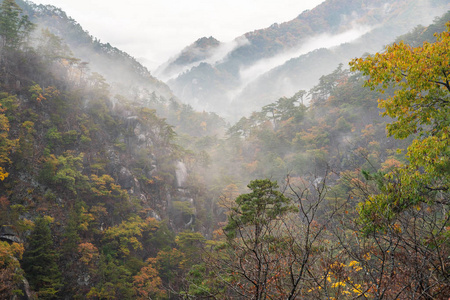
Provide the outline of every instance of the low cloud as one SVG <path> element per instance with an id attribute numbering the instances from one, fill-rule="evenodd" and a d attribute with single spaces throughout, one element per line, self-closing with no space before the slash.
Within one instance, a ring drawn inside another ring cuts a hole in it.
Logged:
<path id="1" fill-rule="evenodd" d="M 154 73 L 158 78 L 166 82 L 177 77 L 187 71 L 203 63 L 207 63 L 212 65 L 223 62 L 233 50 L 242 46 L 246 45 L 250 43 L 246 37 L 242 36 L 232 41 L 227 43 L 223 43 L 212 51 L 212 53 L 206 59 L 189 64 L 178 67 L 172 63 L 177 59 L 178 56 L 172 58 L 167 62 L 155 70 Z M 165 70 L 170 66 L 171 70 L 168 72 Z"/>
<path id="2" fill-rule="evenodd" d="M 242 36 L 237 38 L 231 42 L 222 44 L 222 45 L 218 47 L 214 54 L 208 59 L 205 62 L 212 64 L 219 63 L 223 62 L 232 51 L 240 47 L 250 44 L 250 43 L 246 37 Z"/>
<path id="3" fill-rule="evenodd" d="M 258 77 L 274 68 L 283 64 L 289 60 L 300 56 L 319 48 L 330 48 L 354 41 L 363 35 L 369 32 L 372 28 L 367 26 L 360 26 L 336 35 L 324 34 L 316 36 L 307 40 L 299 47 L 293 50 L 289 51 L 283 53 L 268 59 L 263 59 L 250 67 L 241 69 L 240 74 L 243 87 Z"/>

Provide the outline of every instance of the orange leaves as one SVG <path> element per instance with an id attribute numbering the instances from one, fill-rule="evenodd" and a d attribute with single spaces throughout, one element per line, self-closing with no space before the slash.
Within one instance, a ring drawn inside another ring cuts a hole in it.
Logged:
<path id="1" fill-rule="evenodd" d="M 138 298 L 136 299 L 151 299 L 155 298 L 160 299 L 164 299 L 166 296 L 166 292 L 162 288 L 162 281 L 157 270 L 154 265 L 155 265 L 155 258 L 149 258 L 146 263 L 148 264 L 142 268 L 138 274 L 133 277 L 133 283 L 135 294 Z"/>
<path id="2" fill-rule="evenodd" d="M 14 289 L 17 289 L 17 285 L 22 279 L 22 272 L 20 268 L 19 259 L 21 259 L 24 251 L 24 248 L 22 244 L 15 243 L 9 244 L 6 242 L 0 241 L 0 298 L 5 299 L 10 299 L 13 294 Z"/>
<path id="3" fill-rule="evenodd" d="M 80 261 L 88 266 L 91 262 L 99 257 L 99 252 L 97 248 L 93 244 L 86 242 L 88 243 L 82 243 L 78 245 L 78 252 L 81 254 Z"/>
<path id="4" fill-rule="evenodd" d="M 259 165 L 259 161 L 257 160 L 254 161 L 245 165 L 245 169 L 246 169 L 248 173 L 252 174 L 252 173 L 256 172 L 257 168 L 258 170 Z"/>
<path id="5" fill-rule="evenodd" d="M 2 268 L 6 268 L 9 266 L 19 267 L 19 262 L 15 259 L 21 259 L 24 251 L 24 248 L 22 244 L 16 243 L 12 243 L 11 245 L 6 242 L 2 241 L 0 241 L 0 269 Z"/>
<path id="6" fill-rule="evenodd" d="M 383 161 L 382 166 L 381 171 L 386 172 L 391 170 L 395 168 L 401 167 L 403 165 L 401 162 L 394 158 L 389 158 L 384 162 Z"/>
<path id="7" fill-rule="evenodd" d="M 201 122 L 200 126 L 203 130 L 204 131 L 208 130 L 207 129 L 207 124 L 204 120 L 203 122 Z"/>
<path id="8" fill-rule="evenodd" d="M 60 91 L 54 87 L 50 86 L 45 89 L 45 90 L 41 88 L 37 83 L 29 88 L 29 92 L 32 94 L 31 97 L 36 102 L 40 103 L 43 101 L 49 100 L 59 96 L 60 95 Z"/>

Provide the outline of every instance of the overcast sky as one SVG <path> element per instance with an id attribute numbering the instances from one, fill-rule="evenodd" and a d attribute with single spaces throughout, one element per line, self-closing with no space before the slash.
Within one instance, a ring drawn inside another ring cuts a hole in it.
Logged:
<path id="1" fill-rule="evenodd" d="M 274 23 L 280 23 L 288 21 L 299 15 L 303 11 L 314 7 L 325 0 L 188 0 L 130 0 L 126 1 L 106 0 L 31 0 L 38 4 L 50 4 L 61 8 L 93 36 L 98 38 L 104 43 L 108 42 L 112 45 L 126 52 L 145 63 L 151 69 L 155 68 L 176 54 L 183 48 L 199 38 L 212 36 L 223 42 L 228 42 L 247 32 L 267 27 Z"/>

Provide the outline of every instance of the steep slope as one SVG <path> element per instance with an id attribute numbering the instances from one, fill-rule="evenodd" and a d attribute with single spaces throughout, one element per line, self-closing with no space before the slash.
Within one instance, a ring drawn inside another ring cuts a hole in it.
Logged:
<path id="1" fill-rule="evenodd" d="M 329 0 L 310 11 L 305 11 L 292 21 L 281 24 L 275 24 L 268 28 L 248 33 L 236 39 L 238 46 L 234 48 L 221 60 L 212 62 L 207 60 L 197 62 L 190 70 L 169 81 L 169 85 L 177 96 L 198 108 L 213 110 L 229 117 L 237 113 L 247 113 L 283 95 L 290 94 L 295 90 L 311 88 L 321 75 L 331 72 L 337 65 L 363 53 L 380 50 L 387 40 L 392 40 L 420 23 L 427 24 L 432 21 L 433 17 L 441 14 L 450 7 L 446 1 L 421 1 L 407 0 L 399 1 L 385 0 L 375 1 L 349 0 Z M 322 50 L 314 52 L 317 48 L 327 48 L 326 52 Z M 271 73 L 267 73 L 276 67 L 280 67 Z M 238 111 L 228 108 L 239 107 Z M 337 49 L 340 44 L 346 44 Z"/>
<path id="2" fill-rule="evenodd" d="M 264 230 L 258 229 L 259 224 L 271 224 L 267 211 L 273 212 L 273 203 L 268 210 L 265 191 L 239 196 L 229 212 L 228 222 L 222 231 L 225 236 L 222 240 L 230 250 L 213 252 L 220 259 L 218 264 L 205 263 L 206 273 L 211 270 L 211 279 L 240 274 L 230 287 L 236 298 L 245 293 L 251 298 L 255 285 L 275 299 L 283 299 L 296 288 L 300 291 L 290 299 L 349 299 L 354 298 L 381 299 L 410 299 L 424 297 L 431 299 L 446 299 L 450 293 L 447 267 L 450 263 L 449 237 L 445 227 L 450 221 L 448 213 L 450 182 L 448 147 L 449 77 L 450 70 L 448 52 L 450 41 L 450 32 L 444 28 L 437 40 L 416 48 L 400 45 L 391 46 L 386 53 L 357 60 L 356 65 L 364 64 L 363 73 L 352 74 L 340 68 L 322 77 L 318 85 L 309 92 L 314 95 L 308 108 L 302 104 L 302 92 L 290 98 L 283 97 L 247 118 L 242 118 L 230 131 L 229 144 L 219 156 L 235 155 L 235 164 L 226 168 L 235 175 L 239 169 L 255 178 L 279 178 L 287 187 L 299 208 L 294 214 L 298 219 L 292 219 L 283 214 L 276 216 L 284 222 L 273 222 L 274 226 Z M 259 259 L 259 249 L 263 249 L 274 265 L 264 264 L 264 272 L 256 268 L 250 253 L 255 253 Z M 429 39 L 429 30 L 422 27 L 406 37 L 416 43 Z M 267 273 L 271 280 L 259 282 L 249 269 Z M 268 243 L 258 243 L 254 240 L 266 241 L 256 231 L 266 231 Z M 280 229 L 279 223 L 292 225 L 294 230 Z M 290 286 L 292 276 L 297 276 L 298 285 Z M 364 83 L 381 88 L 373 90 L 363 87 Z M 252 181 L 248 187 L 254 192 L 256 183 L 262 181 Z M 323 274 L 329 270 L 334 275 L 327 278 Z M 304 269 L 308 269 L 307 275 L 302 275 Z M 319 234 L 324 234 L 323 238 L 316 239 Z M 272 199 L 283 200 L 271 195 Z"/>
<path id="3" fill-rule="evenodd" d="M 146 264 L 146 260 L 176 246 L 175 233 L 190 229 L 190 233 L 202 238 L 202 234 L 191 230 L 209 230 L 210 226 L 206 216 L 210 215 L 210 207 L 200 188 L 194 190 L 189 187 L 197 185 L 197 181 L 189 177 L 189 169 L 183 161 L 195 164 L 196 156 L 177 145 L 174 127 L 161 118 L 152 107 L 157 104 L 182 126 L 189 123 L 184 132 L 197 132 L 198 136 L 215 130 L 214 123 L 219 119 L 206 113 L 197 113 L 173 100 L 163 101 L 162 97 L 149 92 L 130 98 L 116 93 L 122 88 L 119 83 L 107 82 L 102 76 L 80 68 L 80 60 L 73 56 L 64 41 L 45 31 L 29 37 L 31 27 L 23 28 L 19 9 L 13 0 L 0 5 L 0 23 L 12 24 L 11 29 L 0 32 L 0 39 L 5 45 L 0 51 L 2 58 L 0 62 L 0 235 L 0 299 L 9 299 L 22 290 L 27 299 L 85 298 L 135 299 L 138 292 L 135 277 Z M 111 70 L 123 68 L 125 62 L 130 63 L 129 72 L 139 71 L 139 64 L 132 64 L 134 60 L 118 50 L 113 50 L 108 60 L 116 55 L 123 58 Z M 152 83 L 152 78 L 146 81 L 146 70 L 141 69 L 142 84 Z M 14 43 L 5 42 L 5 35 L 14 36 Z M 107 48 L 99 49 L 98 56 L 103 55 Z M 24 284 L 26 277 L 32 290 Z M 4 14 L 8 9 L 14 12 L 9 15 Z M 177 268 L 168 267 L 171 273 Z"/>
<path id="4" fill-rule="evenodd" d="M 212 37 L 208 38 L 204 37 L 199 39 L 192 44 L 183 49 L 181 53 L 178 56 L 162 65 L 156 70 L 156 74 L 162 78 L 170 78 L 175 75 L 177 75 L 185 70 L 187 70 L 198 62 L 201 62 L 211 58 L 213 55 L 221 45 L 219 41 Z"/>
<path id="5" fill-rule="evenodd" d="M 300 283 L 306 299 L 328 299 L 329 294 L 311 286 L 321 280 L 327 285 L 336 287 L 337 296 L 347 297 L 353 291 L 356 298 L 362 295 L 356 285 L 365 285 L 367 298 L 376 298 L 372 291 L 379 282 L 396 297 L 414 298 L 418 289 L 409 289 L 412 283 L 419 287 L 423 281 L 417 278 L 417 261 L 427 261 L 418 271 L 429 276 L 435 299 L 448 294 L 449 280 L 445 266 L 450 265 L 446 226 L 448 218 L 439 226 L 443 243 L 431 248 L 429 243 L 436 238 L 434 225 L 429 235 L 414 236 L 414 244 L 410 243 L 411 217 L 407 214 L 401 231 L 396 227 L 390 245 L 381 253 L 358 240 L 365 237 L 352 227 L 336 227 L 352 236 L 351 240 L 329 238 L 330 225 L 350 224 L 355 216 L 351 209 L 368 194 L 361 189 L 371 184 L 362 177 L 361 170 L 386 171 L 405 160 L 404 155 L 394 149 L 405 149 L 411 140 L 385 138 L 385 120 L 379 114 L 377 100 L 382 94 L 362 88 L 364 79 L 360 74 L 352 75 L 340 68 L 323 77 L 310 92 L 313 96 L 311 107 L 303 106 L 304 91 L 289 98 L 284 97 L 239 122 L 229 130 L 228 139 L 219 140 L 216 135 L 221 124 L 216 115 L 192 112 L 192 108 L 145 93 L 132 98 L 114 94 L 114 88 L 102 77 L 86 71 L 82 75 L 75 57 L 62 55 L 63 42 L 44 32 L 37 48 L 23 41 L 2 49 L 0 65 L 0 224 L 6 226 L 0 230 L 0 298 L 9 299 L 19 294 L 26 276 L 38 298 L 149 299 L 209 298 L 232 299 L 240 296 L 226 295 L 230 282 L 223 284 L 223 278 L 236 278 L 236 274 L 218 276 L 210 259 L 223 256 L 215 252 L 202 262 L 204 251 L 222 250 L 220 230 L 212 235 L 212 229 L 220 228 L 227 217 L 226 208 L 249 179 L 268 177 L 284 181 L 287 170 L 295 181 L 323 187 L 329 193 L 322 203 L 347 203 L 344 219 L 334 219 L 335 223 L 321 223 L 330 217 L 330 205 L 313 211 L 320 217 L 312 222 L 307 213 L 294 229 L 300 233 L 305 232 L 305 220 L 310 220 L 313 236 L 319 227 L 328 237 L 306 252 L 295 243 L 295 257 L 313 259 L 317 282 L 307 275 L 306 284 Z M 431 38 L 433 30 L 443 30 L 441 19 L 434 27 L 420 28 L 401 38 L 416 43 Z M 149 106 L 167 110 L 189 135 L 176 138 L 173 128 Z M 411 207 L 412 211 L 433 218 L 448 210 L 447 202 L 434 211 L 425 206 Z M 288 257 L 284 247 L 292 245 L 287 238 L 276 240 L 271 236 L 267 241 L 283 252 L 275 261 Z M 339 278 L 325 277 L 332 272 L 347 272 L 353 278 L 348 290 L 341 290 L 342 283 Z M 291 278 L 293 263 L 286 263 L 277 277 Z M 380 273 L 386 257 L 395 268 L 394 272 Z M 186 151 L 176 143 L 183 139 L 191 142 L 193 151 Z M 28 288 L 24 293 L 29 300 L 35 298 Z M 391 244 L 398 245 L 399 237 L 404 246 L 392 249 Z M 411 245 L 420 247 L 420 251 L 409 252 Z M 195 168 L 199 170 L 196 176 L 186 171 Z M 306 192 L 306 199 L 298 199 L 300 204 L 310 199 Z M 186 55 L 186 61 L 197 59 Z"/>
<path id="6" fill-rule="evenodd" d="M 50 5 L 37 5 L 29 1 L 25 1 L 19 0 L 18 3 L 33 23 L 37 24 L 39 28 L 46 29 L 60 37 L 68 44 L 75 57 L 76 57 L 87 63 L 87 67 L 93 72 L 97 72 L 107 79 L 108 82 L 115 83 L 115 89 L 119 92 L 124 93 L 128 91 L 145 89 L 150 92 L 156 92 L 158 96 L 162 96 L 168 99 L 173 97 L 173 94 L 168 86 L 151 75 L 147 68 L 141 65 L 137 60 L 126 53 L 107 43 L 103 43 L 84 30 L 80 24 L 69 16 L 61 9 Z"/>
<path id="7" fill-rule="evenodd" d="M 322 75 L 330 72 L 340 64 L 346 64 L 351 58 L 362 56 L 364 53 L 382 50 L 386 40 L 393 40 L 399 35 L 405 32 L 400 29 L 408 26 L 396 26 L 396 24 L 385 24 L 374 29 L 354 41 L 330 48 L 321 48 L 292 59 L 262 75 L 256 77 L 240 91 L 240 92 L 233 100 L 230 107 L 233 108 L 243 103 L 248 104 L 247 114 L 258 107 L 269 103 L 280 96 L 293 94 L 300 89 L 308 89 L 313 86 Z M 409 10 L 408 12 L 399 14 L 395 22 L 411 17 Z M 445 14 L 442 19 L 443 22 L 450 21 L 450 14 Z"/>

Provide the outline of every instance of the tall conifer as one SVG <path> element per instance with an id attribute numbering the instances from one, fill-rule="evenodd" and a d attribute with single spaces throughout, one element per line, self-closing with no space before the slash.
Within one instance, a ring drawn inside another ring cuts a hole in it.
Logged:
<path id="1" fill-rule="evenodd" d="M 57 262 L 58 256 L 54 248 L 51 231 L 48 219 L 41 217 L 36 219 L 34 229 L 30 236 L 23 258 L 22 266 L 33 290 L 37 292 L 39 298 L 46 299 L 56 299 L 58 291 L 61 286 L 61 277 Z"/>

